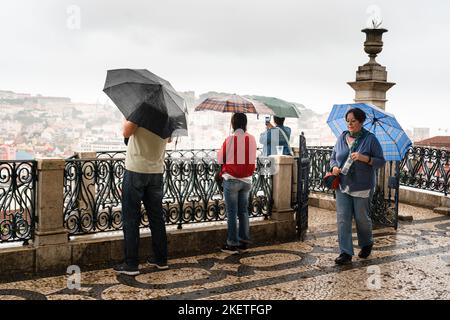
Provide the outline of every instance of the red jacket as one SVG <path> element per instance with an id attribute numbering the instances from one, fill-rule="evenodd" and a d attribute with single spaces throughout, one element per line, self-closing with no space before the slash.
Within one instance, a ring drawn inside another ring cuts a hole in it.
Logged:
<path id="1" fill-rule="evenodd" d="M 218 163 L 222 165 L 221 175 L 227 173 L 236 178 L 243 178 L 252 176 L 256 166 L 256 153 L 257 147 L 255 137 L 240 130 L 238 130 L 232 135 L 226 138 L 218 154 Z"/>

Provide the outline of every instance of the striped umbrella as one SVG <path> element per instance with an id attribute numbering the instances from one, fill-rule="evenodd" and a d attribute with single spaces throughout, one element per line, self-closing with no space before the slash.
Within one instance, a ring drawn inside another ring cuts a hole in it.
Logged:
<path id="1" fill-rule="evenodd" d="M 366 120 L 363 125 L 366 129 L 374 134 L 378 139 L 382 147 L 385 159 L 388 161 L 401 161 L 406 154 L 412 143 L 394 116 L 375 106 L 370 104 L 361 103 L 359 104 L 352 104 L 334 105 L 332 110 L 328 118 L 327 122 L 334 134 L 338 137 L 342 134 L 343 131 L 348 130 L 345 116 L 348 110 L 355 108 L 359 108 L 365 112 L 366 116 Z"/>
<path id="2" fill-rule="evenodd" d="M 241 113 L 250 113 L 261 114 L 274 115 L 273 111 L 262 103 L 234 94 L 222 97 L 211 97 L 206 99 L 198 105 L 195 109 L 195 111 L 204 111 L 208 110 L 220 112 Z"/>

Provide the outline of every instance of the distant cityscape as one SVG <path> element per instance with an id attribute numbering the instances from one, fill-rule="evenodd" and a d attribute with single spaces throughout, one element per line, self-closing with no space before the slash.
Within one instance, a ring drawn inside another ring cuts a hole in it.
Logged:
<path id="1" fill-rule="evenodd" d="M 68 158 L 76 152 L 105 151 L 125 150 L 125 146 L 121 132 L 123 117 L 119 110 L 112 103 L 100 104 L 94 104 L 73 102 L 69 97 L 52 97 L 0 90 L 0 160 L 25 160 L 46 157 Z M 208 97 L 225 93 L 210 92 L 201 94 L 197 97 L 193 91 L 179 93 L 185 98 L 189 110 L 188 121 L 188 128 L 189 136 L 180 138 L 176 143 L 176 149 L 212 149 L 219 148 L 224 139 L 230 132 L 230 114 L 214 112 L 194 112 L 195 106 Z M 303 131 L 308 145 L 321 146 L 334 145 L 336 139 L 326 124 L 328 114 L 319 114 L 296 102 L 302 115 L 299 119 L 287 118 L 285 124 L 292 128 L 291 142 L 292 146 L 298 146 L 299 136 Z M 259 134 L 265 131 L 264 117 L 250 114 L 248 118 L 248 131 L 259 140 Z M 405 131 L 414 142 L 430 138 L 430 128 L 413 128 Z M 168 149 L 175 149 L 175 142 L 168 146 Z"/>

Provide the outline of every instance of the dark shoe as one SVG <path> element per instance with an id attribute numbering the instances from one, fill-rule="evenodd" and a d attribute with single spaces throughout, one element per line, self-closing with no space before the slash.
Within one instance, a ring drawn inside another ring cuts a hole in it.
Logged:
<path id="1" fill-rule="evenodd" d="M 236 246 L 231 246 L 227 244 L 225 244 L 221 249 L 221 251 L 227 253 L 231 254 L 235 254 L 239 253 L 238 247 Z"/>
<path id="2" fill-rule="evenodd" d="M 140 272 L 139 271 L 138 267 L 131 267 L 126 264 L 127 263 L 123 263 L 113 267 L 113 270 L 118 273 L 120 274 L 124 274 L 132 276 L 139 275 Z"/>
<path id="3" fill-rule="evenodd" d="M 351 263 L 352 261 L 352 256 L 345 253 L 342 253 L 339 257 L 335 259 L 335 263 L 339 265 L 346 265 Z"/>
<path id="4" fill-rule="evenodd" d="M 239 252 L 240 253 L 244 253 L 248 252 L 248 245 L 246 243 L 242 243 L 238 246 L 237 247 L 237 248 Z"/>
<path id="5" fill-rule="evenodd" d="M 373 245 L 370 245 L 366 246 L 362 247 L 362 248 L 358 255 L 359 257 L 364 259 L 368 258 L 371 253 Z"/>
<path id="6" fill-rule="evenodd" d="M 150 259 L 147 259 L 147 263 L 151 266 L 155 266 L 160 270 L 165 270 L 169 269 L 167 262 L 157 262 L 156 260 L 152 259 L 148 258 Z"/>

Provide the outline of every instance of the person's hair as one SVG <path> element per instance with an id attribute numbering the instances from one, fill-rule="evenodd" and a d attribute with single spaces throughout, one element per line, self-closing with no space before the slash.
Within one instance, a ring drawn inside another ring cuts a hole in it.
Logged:
<path id="1" fill-rule="evenodd" d="M 247 118 L 245 114 L 243 113 L 236 113 L 232 115 L 231 121 L 232 127 L 234 131 L 241 129 L 245 132 L 247 131 Z"/>
<path id="2" fill-rule="evenodd" d="M 355 108 L 348 110 L 345 116 L 345 120 L 347 120 L 347 116 L 351 113 L 353 113 L 355 119 L 359 121 L 362 125 L 364 123 L 366 119 L 366 115 L 364 111 L 359 108 Z"/>
<path id="3" fill-rule="evenodd" d="M 274 120 L 275 124 L 280 125 L 278 126 L 283 126 L 285 119 L 285 118 L 274 116 Z"/>

